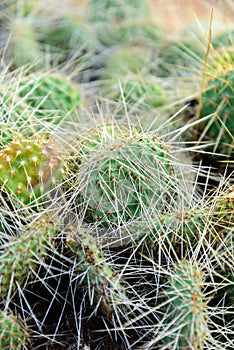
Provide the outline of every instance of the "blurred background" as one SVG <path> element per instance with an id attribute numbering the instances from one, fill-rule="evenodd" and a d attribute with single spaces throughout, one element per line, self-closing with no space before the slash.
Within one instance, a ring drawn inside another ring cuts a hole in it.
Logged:
<path id="1" fill-rule="evenodd" d="M 151 0 L 154 20 L 167 31 L 171 33 L 176 35 L 184 29 L 189 23 L 199 21 L 209 21 L 210 19 L 212 7 L 214 11 L 213 16 L 213 22 L 221 22 L 226 23 L 230 26 L 234 19 L 234 0 L 173 0 L 169 1 L 159 0 Z"/>

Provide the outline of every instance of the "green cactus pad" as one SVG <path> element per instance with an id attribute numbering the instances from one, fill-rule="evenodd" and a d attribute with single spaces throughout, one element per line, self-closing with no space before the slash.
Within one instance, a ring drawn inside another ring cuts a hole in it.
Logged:
<path id="1" fill-rule="evenodd" d="M 220 237 L 218 233 L 225 224 L 224 213 L 226 218 L 230 214 L 229 221 L 230 223 L 232 219 L 232 214 L 227 210 L 222 212 L 216 208 L 212 208 L 207 205 L 202 208 L 185 208 L 182 210 L 171 209 L 170 212 L 159 215 L 157 213 L 153 213 L 148 217 L 143 216 L 132 221 L 127 222 L 124 226 L 117 228 L 115 235 L 112 231 L 110 236 L 106 236 L 104 241 L 111 240 L 111 236 L 116 237 L 116 245 L 117 243 L 117 236 L 121 237 L 122 241 L 119 245 L 124 245 L 131 242 L 135 247 L 139 247 L 140 250 L 154 249 L 163 243 L 164 247 L 170 247 L 178 253 L 183 249 L 183 256 L 193 249 L 199 244 L 207 244 L 207 242 L 220 243 Z"/>
<path id="2" fill-rule="evenodd" d="M 41 117 L 48 122 L 58 123 L 69 113 L 82 106 L 81 99 L 81 95 L 78 86 L 65 77 L 59 74 L 47 74 L 43 73 L 39 74 L 37 73 L 27 77 L 21 82 L 18 88 L 18 93 L 19 97 L 24 99 L 24 103 L 35 109 L 34 115 L 39 118 Z"/>
<path id="3" fill-rule="evenodd" d="M 16 140 L 3 147 L 0 152 L 0 188 L 2 193 L 7 197 L 11 196 L 11 200 L 18 198 L 20 202 L 27 204 L 36 199 L 38 201 L 42 200 L 41 196 L 56 185 L 56 181 L 60 178 L 62 169 L 61 166 L 61 155 L 59 150 L 52 144 L 45 140 L 29 140 L 19 139 L 21 140 Z"/>
<path id="4" fill-rule="evenodd" d="M 183 350 L 190 349 L 202 350 L 207 334 L 208 329 L 204 298 L 202 290 L 203 286 L 203 274 L 200 268 L 189 261 L 184 260 L 175 264 L 168 278 L 167 284 L 164 288 L 166 301 L 168 299 L 168 307 L 165 311 L 165 317 L 163 321 L 165 327 L 165 331 L 169 334 L 163 338 L 164 344 L 168 345 L 168 349 L 174 349 Z"/>
<path id="5" fill-rule="evenodd" d="M 218 197 L 212 197 L 201 206 L 193 208 L 183 208 L 183 210 L 172 210 L 168 213 L 154 217 L 152 214 L 151 220 L 145 219 L 136 220 L 123 227 L 121 231 L 122 236 L 126 236 L 125 231 L 131 236 L 136 243 L 143 242 L 148 246 L 154 247 L 163 240 L 166 244 L 174 246 L 175 250 L 183 245 L 184 252 L 188 252 L 195 245 L 203 241 L 205 243 L 211 241 L 214 246 L 215 242 L 219 245 L 223 229 L 225 234 L 225 229 L 229 227 L 233 227 L 234 207 L 234 189 L 231 187 Z"/>
<path id="6" fill-rule="evenodd" d="M 79 243 L 77 237 L 69 237 L 67 240 L 67 246 L 69 250 L 69 255 L 76 259 L 76 270 L 84 288 L 89 288 L 91 301 L 93 303 L 92 297 L 96 303 L 100 304 L 101 312 L 109 316 L 110 316 L 114 313 L 116 308 L 120 307 L 123 308 L 125 303 L 126 295 L 124 288 L 124 284 L 121 283 L 120 277 L 107 261 L 105 254 L 95 240 L 91 233 L 87 232 L 83 228 L 82 234 L 79 238 Z M 94 297 L 93 295 L 92 288 L 94 291 Z"/>
<path id="7" fill-rule="evenodd" d="M 83 109 L 83 102 L 82 93 L 79 87 L 68 78 L 59 73 L 42 72 L 38 71 L 37 73 L 33 73 L 19 78 L 10 85 L 6 78 L 6 84 L 3 83 L 0 90 L 0 96 L 1 100 L 0 105 L 3 117 L 3 121 L 7 123 L 11 122 L 25 137 L 33 136 L 35 132 L 46 131 L 45 123 L 57 126 L 72 115 L 73 121 L 79 121 L 79 114 Z"/>
<path id="8" fill-rule="evenodd" d="M 46 216 L 42 216 L 33 223 L 24 228 L 18 237 L 12 237 L 9 243 L 1 247 L 0 264 L 0 299 L 3 301 L 7 299 L 9 292 L 12 296 L 16 291 L 18 285 L 22 285 L 26 278 L 30 276 L 31 272 L 36 270 L 40 265 L 42 259 L 46 257 L 48 246 L 57 232 L 52 221 Z"/>
<path id="9" fill-rule="evenodd" d="M 7 313 L 6 311 L 1 311 L 0 314 L 0 346 L 1 350 L 24 350 L 27 343 L 28 337 L 28 333 L 26 329 L 21 320 L 19 320 L 16 316 L 11 313 Z"/>
<path id="10" fill-rule="evenodd" d="M 132 223 L 127 226 L 128 231 L 130 232 L 136 243 L 144 239 L 144 243 L 152 247 L 153 247 L 163 240 L 176 249 L 177 245 L 179 247 L 183 244 L 185 251 L 191 249 L 202 237 L 205 228 L 209 221 L 209 213 L 207 209 L 207 218 L 204 214 L 206 210 L 194 209 L 189 209 L 182 211 L 172 211 L 169 213 L 164 214 L 158 217 L 152 217 L 150 222 L 146 220 L 138 221 Z"/>
<path id="11" fill-rule="evenodd" d="M 26 66 L 27 71 L 39 68 L 43 66 L 45 57 L 39 40 L 40 36 L 39 31 L 39 22 L 37 17 L 38 1 L 34 0 L 13 0 L 5 1 L 6 0 L 0 2 L 3 4 L 1 9 L 2 29 L 6 31 L 8 37 L 5 43 L 4 56 L 10 64 L 10 68 L 14 69 L 18 67 Z M 7 3 L 8 7 L 3 3 Z"/>
<path id="12" fill-rule="evenodd" d="M 234 133 L 233 112 L 234 98 L 234 92 L 233 88 L 234 82 L 234 70 L 230 68 L 230 70 L 216 74 L 213 78 L 209 79 L 206 90 L 202 94 L 202 104 L 200 112 L 200 118 L 213 114 L 215 115 L 205 122 L 199 124 L 199 127 L 203 132 L 205 128 L 205 135 L 209 140 L 214 142 L 213 150 L 224 155 L 229 155 L 231 159 L 234 159 L 234 141 L 233 137 Z"/>
<path id="13" fill-rule="evenodd" d="M 108 133 L 106 129 L 101 137 L 101 131 L 96 139 L 92 140 L 92 130 L 88 136 L 82 140 L 78 146 L 79 152 L 70 163 L 67 164 L 67 178 L 73 178 L 71 186 L 77 193 L 77 205 L 85 210 L 85 220 L 92 222 L 99 220 L 105 226 L 111 224 L 118 224 L 139 216 L 149 207 L 156 208 L 156 210 L 165 211 L 167 206 L 171 205 L 178 190 L 178 183 L 172 157 L 169 150 L 164 143 L 152 134 L 138 134 L 136 133 L 132 136 L 118 136 L 118 129 L 116 135 Z"/>

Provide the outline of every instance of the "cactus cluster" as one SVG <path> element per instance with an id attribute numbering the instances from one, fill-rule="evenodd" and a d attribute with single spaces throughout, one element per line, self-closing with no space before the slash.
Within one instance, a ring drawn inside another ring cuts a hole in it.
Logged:
<path id="1" fill-rule="evenodd" d="M 190 25 L 177 37 L 171 36 L 156 24 L 151 9 L 152 4 L 146 0 L 113 0 L 55 1 L 14 0 L 0 4 L 1 34 L 0 97 L 0 348 L 5 350 L 48 349 L 75 349 L 214 350 L 232 349 L 234 333 L 234 258 L 233 115 L 234 93 L 233 32 L 204 35 Z"/>
<path id="2" fill-rule="evenodd" d="M 60 119 L 62 119 L 69 113 L 73 111 L 77 108 L 81 108 L 81 96 L 77 87 L 76 84 L 69 80 L 59 74 L 45 74 L 43 77 L 43 72 L 39 75 L 37 71 L 37 75 L 27 76 L 26 80 L 21 82 L 18 88 L 19 89 L 18 93 L 20 98 L 24 99 L 24 102 L 33 108 L 33 109 L 38 110 L 38 117 L 43 116 L 43 110 L 47 113 L 48 117 L 44 116 L 46 122 L 51 120 L 55 123 L 59 123 Z"/>

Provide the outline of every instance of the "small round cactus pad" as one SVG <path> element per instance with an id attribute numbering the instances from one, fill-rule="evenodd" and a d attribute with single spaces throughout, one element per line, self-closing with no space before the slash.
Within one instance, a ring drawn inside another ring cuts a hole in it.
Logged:
<path id="1" fill-rule="evenodd" d="M 0 190 L 8 197 L 17 198 L 25 204 L 41 197 L 47 190 L 55 185 L 56 179 L 61 171 L 61 159 L 59 150 L 52 144 L 45 140 L 22 139 L 13 141 L 0 150 Z"/>
<path id="2" fill-rule="evenodd" d="M 117 130 L 117 138 L 107 133 L 110 136 L 105 138 L 99 134 L 96 138 L 89 139 L 85 138 L 79 147 L 79 153 L 76 158 L 76 162 L 70 167 L 70 171 L 77 173 L 76 183 L 72 186 L 77 193 L 77 201 L 80 206 L 85 209 L 85 217 L 87 221 L 92 222 L 100 219 L 105 227 L 112 223 L 116 225 L 139 216 L 146 210 L 153 207 L 157 210 L 164 211 L 166 207 L 174 198 L 175 193 L 178 191 L 172 156 L 164 143 L 151 133 L 130 135 L 130 136 L 119 135 Z"/>

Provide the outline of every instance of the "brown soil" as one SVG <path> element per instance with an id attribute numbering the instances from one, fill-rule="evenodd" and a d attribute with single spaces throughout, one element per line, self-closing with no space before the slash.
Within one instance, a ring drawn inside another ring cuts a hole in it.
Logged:
<path id="1" fill-rule="evenodd" d="M 234 18 L 234 1 L 232 0 L 172 0 L 150 0 L 152 7 L 152 16 L 156 23 L 157 23 L 168 32 L 175 35 L 179 34 L 188 24 L 204 21 L 210 21 L 212 10 L 213 8 L 213 24 L 220 23 L 223 25 L 229 25 L 233 22 Z"/>

